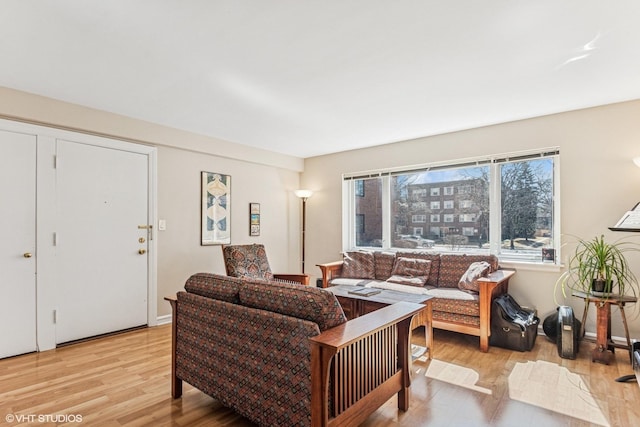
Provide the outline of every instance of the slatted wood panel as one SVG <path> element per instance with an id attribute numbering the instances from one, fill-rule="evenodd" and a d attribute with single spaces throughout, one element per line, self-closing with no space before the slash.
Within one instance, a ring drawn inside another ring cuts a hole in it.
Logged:
<path id="1" fill-rule="evenodd" d="M 337 416 L 343 412 L 394 375 L 398 371 L 397 354 L 397 329 L 391 326 L 369 336 L 365 340 L 357 342 L 339 351 L 334 358 L 332 378 L 333 412 L 332 416 Z"/>

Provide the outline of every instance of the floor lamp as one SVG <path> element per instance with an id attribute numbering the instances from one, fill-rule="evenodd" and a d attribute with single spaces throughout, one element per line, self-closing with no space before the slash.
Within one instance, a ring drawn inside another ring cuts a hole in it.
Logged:
<path id="1" fill-rule="evenodd" d="M 310 190 L 301 190 L 295 190 L 295 195 L 301 199 L 302 199 L 302 250 L 301 256 L 302 260 L 302 273 L 305 274 L 305 242 L 306 220 L 306 202 L 308 198 L 312 196 L 313 192 Z"/>

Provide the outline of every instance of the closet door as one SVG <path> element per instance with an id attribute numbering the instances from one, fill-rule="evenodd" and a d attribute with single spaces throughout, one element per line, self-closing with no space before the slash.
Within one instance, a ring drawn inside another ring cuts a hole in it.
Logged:
<path id="1" fill-rule="evenodd" d="M 0 202 L 0 294 L 3 306 L 0 310 L 0 358 L 36 351 L 36 235 L 36 136 L 0 130 L 0 194 L 3 198 Z"/>
<path id="2" fill-rule="evenodd" d="M 58 271 L 56 321 L 56 344 L 147 324 L 148 260 L 148 232 L 144 227 L 148 222 L 148 157 L 143 154 L 117 149 L 59 140 L 56 147 L 57 155 L 56 178 L 57 198 L 56 263 Z"/>

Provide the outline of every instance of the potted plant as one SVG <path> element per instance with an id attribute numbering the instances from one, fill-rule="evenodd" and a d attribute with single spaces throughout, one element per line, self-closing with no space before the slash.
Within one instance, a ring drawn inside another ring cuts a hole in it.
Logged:
<path id="1" fill-rule="evenodd" d="M 611 242 L 605 241 L 603 234 L 590 240 L 578 239 L 578 243 L 575 251 L 568 261 L 567 269 L 559 278 L 557 283 L 562 287 L 563 295 L 566 296 L 566 289 L 596 295 L 605 298 L 612 294 L 637 296 L 638 292 L 638 280 L 630 268 L 625 253 L 631 251 L 638 251 L 640 248 L 637 243 L 622 239 Z"/>

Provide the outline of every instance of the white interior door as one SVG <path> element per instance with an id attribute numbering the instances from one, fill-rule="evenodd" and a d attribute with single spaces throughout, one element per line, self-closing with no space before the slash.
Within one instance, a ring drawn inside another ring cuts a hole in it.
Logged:
<path id="1" fill-rule="evenodd" d="M 0 202 L 0 275 L 0 296 L 3 302 L 0 311 L 0 358 L 36 351 L 36 239 L 36 136 L 0 130 L 0 194 L 3 198 Z"/>
<path id="2" fill-rule="evenodd" d="M 147 324 L 148 272 L 148 230 L 138 227 L 148 225 L 148 159 L 146 155 L 122 150 L 57 140 L 57 163 L 56 178 L 58 217 L 56 235 L 56 264 L 58 269 L 56 320 L 56 344 Z"/>

